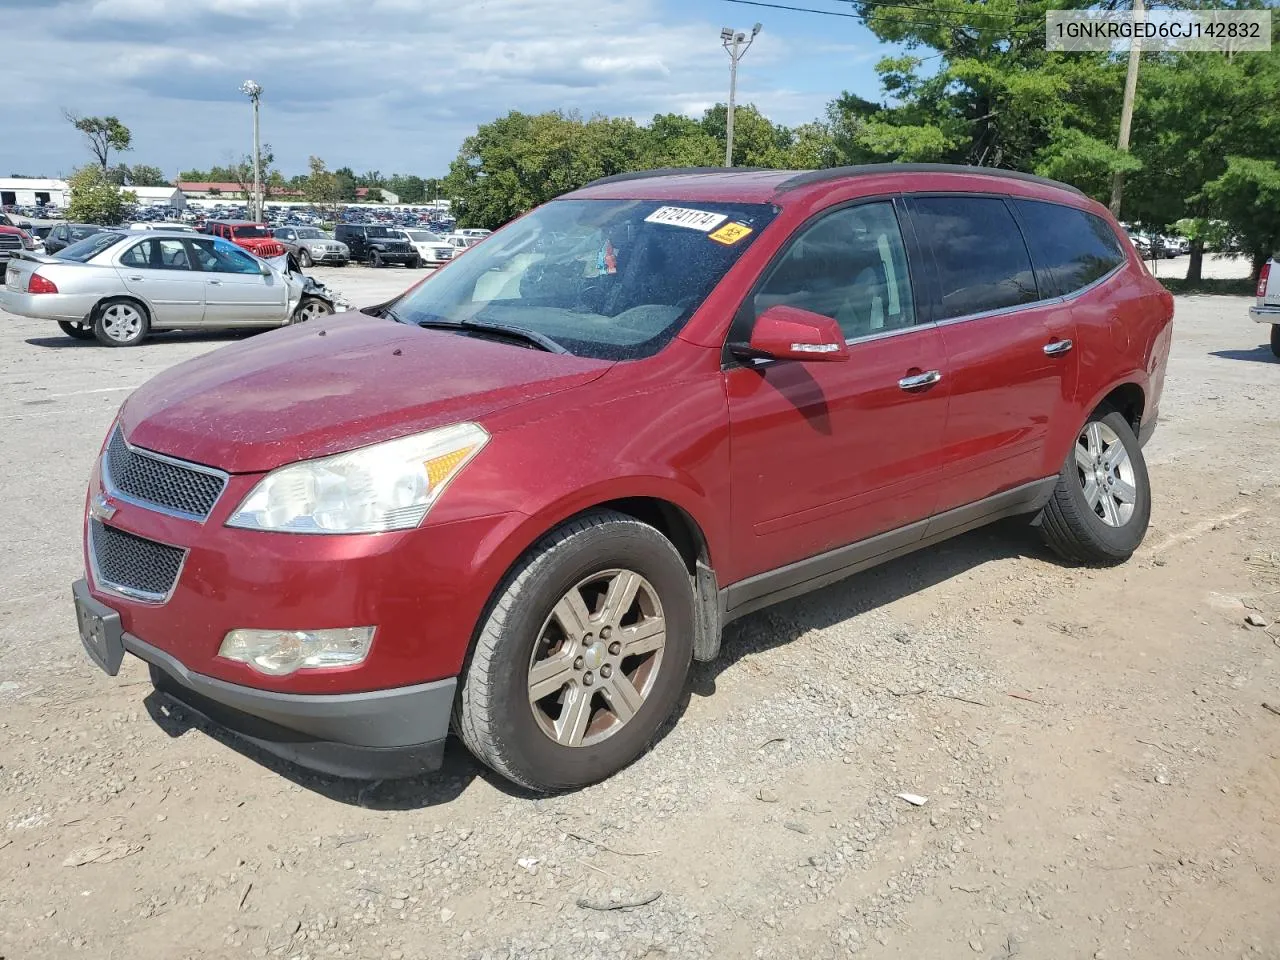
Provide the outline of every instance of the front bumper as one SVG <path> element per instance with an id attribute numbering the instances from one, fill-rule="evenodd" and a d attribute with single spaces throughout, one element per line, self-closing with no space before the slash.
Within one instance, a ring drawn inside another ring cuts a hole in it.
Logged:
<path id="1" fill-rule="evenodd" d="M 1255 322 L 1269 324 L 1280 324 L 1280 305 L 1264 305 L 1249 308 L 1249 318 Z"/>
<path id="2" fill-rule="evenodd" d="M 349 261 L 349 253 L 339 251 L 307 248 L 308 253 L 314 263 L 318 264 L 331 263 L 344 264 Z"/>
<path id="3" fill-rule="evenodd" d="M 231 683 L 190 670 L 174 656 L 127 632 L 123 634 L 123 650 L 149 664 L 156 689 L 200 716 L 275 756 L 325 774 L 362 779 L 389 779 L 411 777 L 440 768 L 456 689 L 456 678 L 360 693 L 319 695 L 282 693 Z M 115 609 L 93 599 L 83 579 L 72 586 L 76 601 L 105 617 L 116 614 Z M 85 641 L 89 657 L 105 669 L 98 650 Z"/>

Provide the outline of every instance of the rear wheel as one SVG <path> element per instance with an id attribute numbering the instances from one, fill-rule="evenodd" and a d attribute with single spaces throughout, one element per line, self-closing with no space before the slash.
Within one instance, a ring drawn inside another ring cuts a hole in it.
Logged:
<path id="1" fill-rule="evenodd" d="M 1122 413 L 1097 411 L 1085 424 L 1064 464 L 1051 499 L 1042 512 L 1040 530 L 1048 545 L 1067 560 L 1107 566 L 1127 560 L 1142 542 L 1149 524 L 1151 501 L 1148 473 L 1138 439 Z"/>
<path id="2" fill-rule="evenodd" d="M 122 347 L 138 345 L 147 336 L 150 322 L 145 308 L 136 301 L 125 299 L 114 299 L 105 301 L 99 305 L 94 316 L 93 332 L 98 341 L 104 345 L 112 347 Z"/>
<path id="3" fill-rule="evenodd" d="M 564 525 L 539 542 L 509 576 L 480 633 L 461 686 L 454 719 L 457 731 L 472 753 L 498 773 L 525 787 L 545 792 L 583 787 L 612 775 L 639 757 L 674 709 L 685 683 L 692 652 L 694 605 L 691 578 L 678 552 L 659 531 L 630 517 L 601 510 Z"/>
<path id="4" fill-rule="evenodd" d="M 1280 357 L 1280 325 L 1272 324 L 1271 329 L 1270 343 L 1273 355 Z"/>
<path id="5" fill-rule="evenodd" d="M 58 325 L 63 333 L 75 339 L 82 340 L 90 340 L 94 338 L 94 330 L 92 322 L 88 321 L 58 321 Z"/>

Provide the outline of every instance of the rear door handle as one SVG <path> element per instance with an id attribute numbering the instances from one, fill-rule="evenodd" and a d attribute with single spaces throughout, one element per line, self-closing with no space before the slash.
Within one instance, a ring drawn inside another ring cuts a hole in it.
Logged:
<path id="1" fill-rule="evenodd" d="M 221 285 L 223 281 L 216 279 L 209 279 L 207 282 L 211 285 Z"/>
<path id="2" fill-rule="evenodd" d="M 899 380 L 898 384 L 901 389 L 910 391 L 938 383 L 942 377 L 940 372 L 936 370 L 932 370 L 916 375 L 906 377 Z"/>
<path id="3" fill-rule="evenodd" d="M 1048 344 L 1044 346 L 1043 351 L 1047 356 L 1058 356 L 1068 353 L 1073 347 L 1073 341 L 1069 339 L 1063 339 Z"/>

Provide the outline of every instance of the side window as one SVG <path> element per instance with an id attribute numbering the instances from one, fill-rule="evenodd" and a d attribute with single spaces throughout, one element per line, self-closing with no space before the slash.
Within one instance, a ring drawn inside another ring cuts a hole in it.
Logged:
<path id="1" fill-rule="evenodd" d="M 914 325 L 916 318 L 903 241 L 893 206 L 888 202 L 874 202 L 841 209 L 824 217 L 797 235 L 755 295 L 752 306 L 756 316 L 772 306 L 781 304 L 796 307 L 836 319 L 847 340 Z"/>
<path id="2" fill-rule="evenodd" d="M 122 255 L 120 259 L 121 264 L 135 268 L 152 269 L 183 270 L 191 269 L 186 247 L 182 240 L 152 238 L 137 243 Z"/>
<path id="3" fill-rule="evenodd" d="M 228 242 L 217 239 L 212 240 L 196 239 L 191 241 L 199 269 L 205 272 L 240 274 L 260 274 L 258 262 L 238 248 Z"/>
<path id="4" fill-rule="evenodd" d="M 1001 309 L 1037 300 L 1039 295 L 1030 257 L 1020 230 L 1010 211 L 1001 199 L 963 196 L 913 198 L 909 203 L 918 236 L 931 246 L 937 273 L 940 320 Z"/>
<path id="5" fill-rule="evenodd" d="M 1076 291 L 1099 279 L 1124 262 L 1126 258 L 1110 225 L 1101 218 L 1078 209 L 1048 202 L 1017 200 L 1016 206 L 1026 228 L 1043 294 L 1047 296 L 1062 296 Z"/>

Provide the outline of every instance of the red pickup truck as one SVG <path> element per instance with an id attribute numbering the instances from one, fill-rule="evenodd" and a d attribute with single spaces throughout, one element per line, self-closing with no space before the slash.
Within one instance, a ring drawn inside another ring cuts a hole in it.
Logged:
<path id="1" fill-rule="evenodd" d="M 24 249 L 29 250 L 34 249 L 34 240 L 28 232 L 20 228 L 5 214 L 0 211 L 0 261 L 7 261 L 17 252 Z"/>

